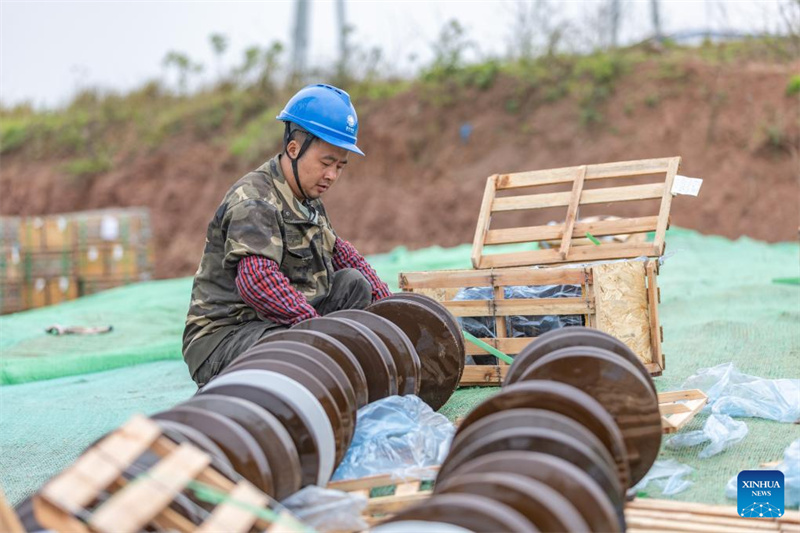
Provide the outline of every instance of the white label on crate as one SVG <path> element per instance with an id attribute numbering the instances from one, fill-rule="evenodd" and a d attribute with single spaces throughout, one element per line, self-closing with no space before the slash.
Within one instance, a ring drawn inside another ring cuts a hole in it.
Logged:
<path id="1" fill-rule="evenodd" d="M 680 175 L 676 175 L 674 179 L 671 191 L 672 195 L 679 195 L 677 194 L 685 195 L 698 196 L 703 180 L 698 178 L 693 178 Z"/>
<path id="2" fill-rule="evenodd" d="M 34 228 L 38 229 L 42 227 L 44 224 L 44 223 L 43 219 L 39 217 L 35 217 L 33 220 L 33 222 Z"/>
<path id="3" fill-rule="evenodd" d="M 66 218 L 60 216 L 57 220 L 57 226 L 60 232 L 64 232 L 65 231 L 67 226 L 67 222 Z"/>
<path id="4" fill-rule="evenodd" d="M 36 291 L 41 291 L 45 289 L 46 283 L 45 279 L 39 278 L 37 278 L 34 285 Z"/>
<path id="5" fill-rule="evenodd" d="M 20 262 L 20 253 L 19 246 L 14 246 L 12 247 L 11 254 L 12 263 L 15 264 L 19 264 Z"/>
<path id="6" fill-rule="evenodd" d="M 66 293 L 68 291 L 69 287 L 69 279 L 66 277 L 60 277 L 59 280 L 59 289 L 60 289 L 62 293 Z"/>
<path id="7" fill-rule="evenodd" d="M 99 255 L 97 248 L 93 246 L 92 246 L 88 248 L 87 252 L 87 256 L 89 261 L 92 262 L 96 261 L 98 259 Z"/>
<path id="8" fill-rule="evenodd" d="M 113 216 L 107 215 L 101 219 L 100 235 L 102 239 L 110 241 L 115 240 L 119 237 L 119 222 L 117 218 Z"/>
<path id="9" fill-rule="evenodd" d="M 115 261 L 118 261 L 122 259 L 124 254 L 124 250 L 122 246 L 118 244 L 113 247 L 112 256 Z"/>

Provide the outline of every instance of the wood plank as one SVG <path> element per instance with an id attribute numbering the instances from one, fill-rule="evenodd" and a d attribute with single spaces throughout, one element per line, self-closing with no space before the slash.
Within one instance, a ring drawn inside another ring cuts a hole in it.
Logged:
<path id="1" fill-rule="evenodd" d="M 599 189 L 584 190 L 581 196 L 579 205 L 586 205 L 655 199 L 663 199 L 665 183 L 653 183 L 651 184 L 632 185 Z M 496 197 L 492 204 L 491 213 L 510 212 L 543 208 L 568 206 L 571 196 L 571 192 L 562 192 L 560 193 L 547 193 L 506 197 Z"/>
<path id="2" fill-rule="evenodd" d="M 372 498 L 368 500 L 365 512 L 372 515 L 379 514 L 395 513 L 413 504 L 431 497 L 431 491 L 425 491 L 399 496 L 388 496 Z"/>
<path id="3" fill-rule="evenodd" d="M 755 521 L 748 518 L 734 517 L 727 518 L 718 516 L 687 512 L 673 511 L 664 511 L 640 509 L 630 509 L 626 511 L 626 518 L 634 517 L 637 519 L 655 519 L 663 521 L 668 529 L 670 523 L 714 524 L 718 525 L 721 529 L 729 527 L 749 527 L 753 531 L 778 531 L 778 526 L 777 522 Z"/>
<path id="4" fill-rule="evenodd" d="M 657 284 L 657 277 L 656 273 L 657 265 L 657 261 L 647 261 L 646 268 L 648 300 L 648 316 L 650 327 L 650 335 L 652 358 L 652 362 L 658 365 L 662 370 L 665 369 L 665 363 L 662 351 L 662 343 L 658 309 L 658 304 L 659 298 Z"/>
<path id="5" fill-rule="evenodd" d="M 13 508 L 9 505 L 1 486 L 0 488 L 0 531 L 10 533 L 25 533 L 25 529 L 23 528 L 22 524 Z"/>
<path id="6" fill-rule="evenodd" d="M 626 510 L 632 509 L 659 510 L 696 513 L 705 515 L 725 517 L 739 517 L 736 506 L 732 505 L 719 505 L 671 500 L 642 498 L 638 498 L 634 500 L 626 503 Z M 780 522 L 800 524 L 800 511 L 792 511 L 786 510 L 783 517 L 775 518 L 749 518 L 746 520 Z"/>
<path id="7" fill-rule="evenodd" d="M 209 533 L 221 531 L 232 533 L 245 533 L 249 531 L 256 521 L 257 517 L 250 511 L 236 504 L 238 502 L 258 508 L 266 507 L 269 501 L 268 496 L 246 481 L 240 481 L 229 494 L 231 501 L 224 502 L 217 506 L 210 515 L 196 531 L 200 533 Z"/>
<path id="8" fill-rule="evenodd" d="M 659 404 L 687 400 L 692 400 L 706 398 L 706 395 L 699 389 L 686 389 L 688 390 L 673 391 L 658 393 L 658 398 Z"/>
<path id="9" fill-rule="evenodd" d="M 502 314 L 496 314 L 494 318 L 495 322 L 495 331 L 497 336 L 504 337 L 507 335 L 506 320 Z M 501 286 L 495 286 L 493 292 L 495 301 L 503 300 L 505 299 L 504 292 L 504 288 Z M 498 359 L 498 363 L 500 366 L 508 364 L 504 361 Z"/>
<path id="10" fill-rule="evenodd" d="M 34 515 L 38 523 L 46 530 L 75 533 L 90 533 L 90 529 L 81 521 L 77 519 L 69 513 L 56 506 L 41 495 L 33 495 L 33 501 Z"/>
<path id="11" fill-rule="evenodd" d="M 96 498 L 98 494 L 111 485 L 133 461 L 143 453 L 160 435 L 160 430 L 157 424 L 140 415 L 136 415 L 128 422 L 85 452 L 70 466 L 45 485 L 41 492 L 42 496 L 55 505 L 68 512 L 75 513 L 81 510 Z"/>
<path id="12" fill-rule="evenodd" d="M 506 316 L 516 315 L 525 316 L 564 315 L 585 314 L 592 310 L 591 303 L 581 298 L 543 298 L 539 299 L 512 299 L 500 301 L 481 300 L 465 301 L 449 301 L 442 303 L 455 317 L 472 317 L 501 315 Z"/>
<path id="13" fill-rule="evenodd" d="M 393 486 L 397 485 L 397 480 L 395 475 L 391 474 L 381 474 L 356 479 L 335 481 L 328 484 L 327 488 L 348 492 L 356 490 L 370 489 L 376 487 Z M 417 474 L 406 476 L 406 481 L 417 480 L 434 479 L 439 469 L 438 465 L 416 470 Z"/>
<path id="14" fill-rule="evenodd" d="M 97 531 L 119 533 L 134 533 L 139 531 L 172 502 L 176 495 L 184 489 L 188 483 L 210 464 L 211 457 L 191 445 L 184 443 L 150 469 L 146 475 L 129 484 L 110 498 L 95 511 L 89 521 L 89 525 Z"/>
<path id="15" fill-rule="evenodd" d="M 662 416 L 666 415 L 684 413 L 692 411 L 686 404 L 678 403 L 667 403 L 665 404 L 659 404 L 659 411 Z"/>
<path id="16" fill-rule="evenodd" d="M 616 220 L 612 220 L 588 222 L 576 222 L 572 234 L 573 239 L 584 236 L 587 232 L 596 237 L 615 235 L 646 233 L 656 229 L 658 216 L 647 216 L 645 217 L 623 218 Z M 564 224 L 559 224 L 488 230 L 484 245 L 495 245 L 543 241 L 557 239 L 564 234 Z"/>
<path id="17" fill-rule="evenodd" d="M 402 290 L 453 288 L 522 285 L 539 285 L 580 284 L 585 282 L 588 270 L 579 268 L 542 268 L 536 269 L 528 267 L 524 268 L 514 268 L 499 270 L 455 270 L 408 272 L 399 274 L 399 285 Z"/>
<path id="18" fill-rule="evenodd" d="M 502 383 L 511 365 L 498 366 L 500 365 L 466 365 L 459 384 L 461 386 L 498 386 Z"/>
<path id="19" fill-rule="evenodd" d="M 629 530 L 638 530 L 640 529 L 650 531 L 654 528 L 667 531 L 676 531 L 692 533 L 751 533 L 754 531 L 744 524 L 740 527 L 727 527 L 723 529 L 718 525 L 703 524 L 695 522 L 688 522 L 666 521 L 662 519 L 656 519 L 645 517 L 641 517 L 634 514 L 630 516 L 626 516 L 626 520 Z"/>
<path id="20" fill-rule="evenodd" d="M 671 158 L 661 158 L 659 159 L 651 159 L 587 165 L 586 180 L 592 180 L 625 177 L 633 177 L 667 172 Z M 550 169 L 499 175 L 497 181 L 497 190 L 503 190 L 526 187 L 565 183 L 569 183 L 578 167 L 567 167 L 563 168 Z"/>
<path id="21" fill-rule="evenodd" d="M 582 196 L 584 180 L 585 179 L 587 167 L 584 164 L 577 173 L 570 196 L 563 234 L 559 250 L 562 259 L 566 259 L 569 251 L 578 212 L 579 204 Z"/>
<path id="22" fill-rule="evenodd" d="M 606 259 L 633 258 L 652 255 L 654 250 L 652 243 L 604 243 L 599 245 L 576 247 L 572 248 L 566 260 L 568 262 L 590 261 Z M 557 250 L 549 249 L 531 251 L 488 255 L 481 256 L 480 269 L 511 267 L 518 267 L 528 265 L 540 265 L 564 262 Z"/>
<path id="23" fill-rule="evenodd" d="M 684 412 L 667 416 L 662 416 L 662 428 L 664 433 L 673 433 L 678 431 L 696 416 L 696 414 L 707 404 L 707 398 L 687 401 L 684 405 L 689 409 Z"/>
<path id="24" fill-rule="evenodd" d="M 488 178 L 486 184 L 475 232 L 471 257 L 473 267 L 476 268 L 481 256 L 483 252 L 484 240 L 491 221 L 491 210 L 495 195 L 497 175 L 493 175 Z"/>
<path id="25" fill-rule="evenodd" d="M 483 341 L 504 353 L 508 355 L 514 355 L 519 353 L 537 337 L 517 337 L 515 338 L 479 338 Z M 488 355 L 488 352 L 482 348 L 470 342 L 466 342 L 466 355 Z"/>
<path id="26" fill-rule="evenodd" d="M 657 255 L 663 255 L 665 242 L 665 233 L 669 224 L 669 217 L 671 206 L 672 197 L 671 190 L 680 165 L 681 157 L 675 157 L 670 160 L 667 172 L 664 191 L 658 215 L 658 221 L 654 241 L 654 246 Z"/>
<path id="27" fill-rule="evenodd" d="M 654 363 L 645 363 L 645 368 L 647 369 L 651 376 L 655 376 L 656 377 L 661 375 L 663 370 L 657 365 Z"/>
<path id="28" fill-rule="evenodd" d="M 420 492 L 421 488 L 421 481 L 412 481 L 414 482 L 409 482 L 398 484 L 395 491 L 394 496 L 403 496 Z"/>

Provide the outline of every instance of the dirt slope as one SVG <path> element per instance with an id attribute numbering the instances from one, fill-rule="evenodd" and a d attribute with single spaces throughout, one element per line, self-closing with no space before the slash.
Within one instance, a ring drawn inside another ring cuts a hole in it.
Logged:
<path id="1" fill-rule="evenodd" d="M 745 64 L 714 67 L 700 62 L 688 65 L 679 79 L 665 79 L 646 63 L 618 82 L 612 95 L 597 108 L 603 120 L 593 125 L 583 125 L 578 102 L 570 97 L 546 104 L 526 92 L 514 78 L 500 78 L 489 91 L 461 88 L 448 106 L 435 105 L 419 88 L 384 101 L 356 102 L 361 120 L 360 142 L 368 158 L 353 158 L 342 180 L 325 196 L 326 207 L 340 235 L 354 242 L 363 253 L 385 252 L 400 244 L 414 248 L 435 245 L 450 246 L 471 241 L 486 177 L 491 174 L 592 163 L 678 155 L 684 157 L 680 173 L 705 179 L 700 198 L 681 197 L 673 203 L 672 224 L 733 238 L 743 235 L 773 241 L 797 238 L 800 164 L 800 99 L 784 95 L 788 79 L 800 66 Z M 227 188 L 252 166 L 234 159 L 223 145 L 175 136 L 151 153 L 117 153 L 112 171 L 92 179 L 77 181 L 64 177 L 61 161 L 49 159 L 32 161 L 14 152 L 0 161 L 0 213 L 5 214 L 42 214 L 114 206 L 147 206 L 151 209 L 157 245 L 157 276 L 167 277 L 193 274 L 200 257 L 206 225 Z M 467 122 L 474 128 L 467 142 L 460 140 L 459 128 Z M 270 157 L 278 147 L 264 147 L 264 159 Z M 528 218 L 530 225 L 549 221 Z"/>

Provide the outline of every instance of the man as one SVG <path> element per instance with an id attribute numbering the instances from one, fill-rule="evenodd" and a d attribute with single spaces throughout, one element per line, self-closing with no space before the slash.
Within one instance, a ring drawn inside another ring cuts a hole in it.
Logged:
<path id="1" fill-rule="evenodd" d="M 339 179 L 351 152 L 364 156 L 356 145 L 358 124 L 355 110 L 347 93 L 330 85 L 313 85 L 300 90 L 288 103 L 277 119 L 285 122 L 284 151 L 232 185 L 208 226 L 205 250 L 195 277 L 183 340 L 183 356 L 196 383 L 202 386 L 267 333 L 288 327 L 301 321 L 342 309 L 366 307 L 372 302 L 390 295 L 388 287 L 350 243 L 338 237 L 331 226 L 320 198 Z"/>

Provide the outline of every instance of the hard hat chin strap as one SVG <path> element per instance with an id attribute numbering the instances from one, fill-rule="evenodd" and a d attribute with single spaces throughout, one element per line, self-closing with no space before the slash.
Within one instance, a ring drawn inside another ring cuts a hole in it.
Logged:
<path id="1" fill-rule="evenodd" d="M 310 146 L 315 138 L 311 133 L 305 132 L 306 138 L 301 146 L 296 158 L 292 158 L 288 151 L 288 145 L 291 141 L 294 134 L 297 130 L 291 132 L 291 127 L 289 122 L 285 122 L 284 147 L 284 151 L 291 162 L 294 177 L 296 184 L 304 199 L 307 202 L 311 200 L 307 195 L 303 189 L 299 179 L 298 166 L 298 162 Z"/>

